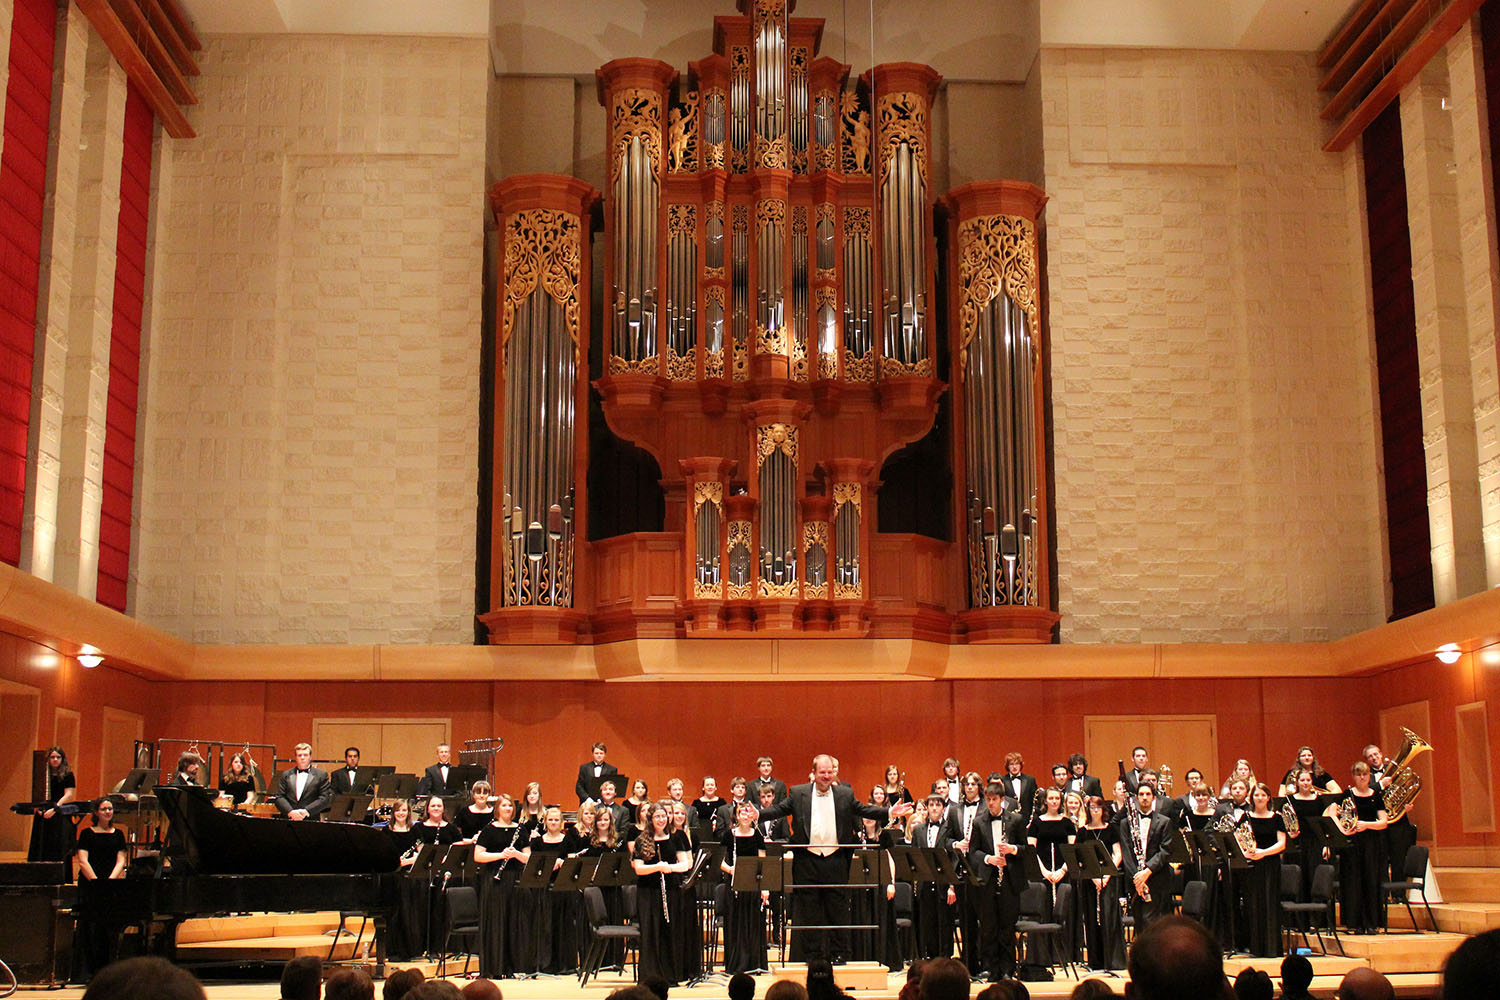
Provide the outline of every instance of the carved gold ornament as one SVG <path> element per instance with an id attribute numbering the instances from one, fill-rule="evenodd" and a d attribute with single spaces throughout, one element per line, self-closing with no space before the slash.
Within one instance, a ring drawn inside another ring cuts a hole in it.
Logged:
<path id="1" fill-rule="evenodd" d="M 852 91 L 844 90 L 841 97 L 841 114 L 843 139 L 842 162 L 844 174 L 869 174 L 871 149 L 870 115 L 867 111 L 860 110 L 857 95 Z"/>
<path id="2" fill-rule="evenodd" d="M 892 358 L 884 357 L 881 361 L 881 373 L 883 378 L 902 376 L 916 376 L 931 377 L 933 373 L 933 367 L 931 358 L 922 358 L 911 364 L 905 364 Z"/>
<path id="3" fill-rule="evenodd" d="M 756 0 L 754 11 L 754 19 L 757 24 L 768 19 L 783 20 L 786 15 L 786 0 Z"/>
<path id="4" fill-rule="evenodd" d="M 759 596 L 767 598 L 784 598 L 795 599 L 798 595 L 799 584 L 795 579 L 779 584 L 761 578 L 758 582 Z"/>
<path id="5" fill-rule="evenodd" d="M 852 503 L 857 511 L 862 512 L 862 493 L 861 484 L 857 482 L 847 481 L 835 483 L 832 495 L 833 504 L 836 508 L 845 503 Z"/>
<path id="6" fill-rule="evenodd" d="M 661 138 L 662 120 L 660 95 L 642 88 L 629 88 L 616 93 L 611 130 L 614 138 L 614 154 L 610 160 L 611 182 L 618 174 L 627 148 L 632 139 L 639 137 L 646 152 L 653 179 L 660 181 Z"/>
<path id="7" fill-rule="evenodd" d="M 671 381 L 693 381 L 696 377 L 696 362 L 695 355 L 691 352 L 685 355 L 679 353 L 669 345 L 668 347 L 667 376 Z"/>
<path id="8" fill-rule="evenodd" d="M 862 599 L 864 595 L 863 580 L 861 576 L 855 584 L 835 583 L 834 590 L 834 600 L 857 600 Z M 858 574 L 858 560 L 854 560 L 855 573 Z"/>
<path id="9" fill-rule="evenodd" d="M 795 206 L 792 211 L 792 219 L 791 232 L 794 239 L 805 239 L 808 232 L 808 212 L 806 206 Z"/>
<path id="10" fill-rule="evenodd" d="M 756 216 L 757 224 L 762 227 L 768 224 L 773 224 L 779 227 L 785 224 L 786 204 L 783 200 L 765 200 L 756 203 Z"/>
<path id="11" fill-rule="evenodd" d="M 796 427 L 779 422 L 757 427 L 757 468 L 759 468 L 770 455 L 778 451 L 785 455 L 795 463 L 797 459 L 797 446 L 798 432 Z"/>
<path id="12" fill-rule="evenodd" d="M 749 376 L 749 365 L 746 345 L 742 342 L 736 342 L 733 347 L 732 381 L 747 381 Z"/>
<path id="13" fill-rule="evenodd" d="M 702 152 L 703 168 L 707 170 L 722 169 L 725 164 L 725 141 L 710 143 L 703 138 L 707 131 L 700 129 L 700 137 Z M 728 100 L 723 90 L 716 88 L 706 92 L 704 103 L 705 109 L 716 99 L 722 111 L 722 120 L 724 124 L 724 135 L 728 135 L 728 121 L 729 113 Z M 704 117 L 708 117 L 705 110 Z"/>
<path id="14" fill-rule="evenodd" d="M 754 331 L 756 354 L 777 354 L 784 355 L 788 354 L 786 328 L 770 329 L 756 324 Z"/>
<path id="15" fill-rule="evenodd" d="M 846 238 L 854 236 L 863 236 L 868 239 L 871 232 L 871 209 L 867 207 L 846 207 L 844 211 L 844 229 Z"/>
<path id="16" fill-rule="evenodd" d="M 578 288 L 580 272 L 582 229 L 578 217 L 554 210 L 534 209 L 517 213 L 508 219 L 504 249 L 506 279 L 501 334 L 502 353 L 508 344 L 516 309 L 539 286 L 563 308 L 577 358 L 579 349 L 579 311 Z"/>
<path id="17" fill-rule="evenodd" d="M 960 313 L 962 334 L 959 355 L 960 376 L 965 371 L 968 346 L 977 332 L 980 312 L 999 294 L 1007 294 L 1024 312 L 1033 336 L 1040 330 L 1037 295 L 1038 279 L 1035 223 L 1023 216 L 993 215 L 974 218 L 961 223 L 958 235 Z"/>
<path id="18" fill-rule="evenodd" d="M 700 481 L 695 484 L 693 510 L 695 515 L 704 503 L 711 503 L 722 512 L 724 485 L 721 481 Z"/>
<path id="19" fill-rule="evenodd" d="M 768 139 L 757 136 L 755 141 L 756 149 L 756 165 L 761 168 L 776 169 L 787 169 L 787 137 L 784 133 L 773 138 Z"/>
<path id="20" fill-rule="evenodd" d="M 828 522 L 816 521 L 804 523 L 803 552 L 807 551 L 815 544 L 821 544 L 826 550 L 828 546 Z"/>
<path id="21" fill-rule="evenodd" d="M 673 108 L 670 115 L 669 134 L 669 170 L 676 172 L 688 172 L 695 169 L 696 151 L 698 144 L 698 105 L 696 92 L 689 92 L 683 106 Z"/>
<path id="22" fill-rule="evenodd" d="M 879 101 L 878 135 L 881 152 L 881 182 L 885 183 L 897 148 L 903 143 L 911 145 L 923 188 L 927 185 L 927 153 L 928 129 L 925 104 L 918 94 L 910 92 L 899 92 L 882 96 Z"/>
<path id="23" fill-rule="evenodd" d="M 861 357 L 856 357 L 851 350 L 844 349 L 844 376 L 846 381 L 857 382 L 870 382 L 874 380 L 874 358 L 873 353 L 868 353 Z"/>
<path id="24" fill-rule="evenodd" d="M 817 218 L 820 222 L 824 221 L 835 222 L 835 207 L 830 203 L 821 203 L 817 205 Z"/>
<path id="25" fill-rule="evenodd" d="M 610 375 L 627 374 L 654 375 L 659 374 L 659 360 L 655 357 L 646 357 L 634 361 L 630 361 L 618 355 L 611 355 L 608 366 Z"/>
<path id="26" fill-rule="evenodd" d="M 790 367 L 791 378 L 796 381 L 807 382 L 809 375 L 809 369 L 808 352 L 806 344 L 800 340 L 792 342 L 792 351 Z"/>
<path id="27" fill-rule="evenodd" d="M 683 235 L 691 237 L 696 235 L 696 206 L 689 204 L 671 204 L 668 209 L 669 232 L 672 236 Z"/>

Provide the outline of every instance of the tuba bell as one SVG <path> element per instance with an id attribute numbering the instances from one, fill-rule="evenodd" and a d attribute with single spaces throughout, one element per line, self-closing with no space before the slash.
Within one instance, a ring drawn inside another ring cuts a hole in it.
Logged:
<path id="1" fill-rule="evenodd" d="M 1388 761 L 1386 772 L 1393 778 L 1383 792 L 1388 823 L 1394 823 L 1403 817 L 1421 790 L 1421 778 L 1408 766 L 1420 753 L 1434 749 L 1427 742 L 1408 729 L 1401 727 L 1405 740 L 1402 748 L 1394 758 Z"/>

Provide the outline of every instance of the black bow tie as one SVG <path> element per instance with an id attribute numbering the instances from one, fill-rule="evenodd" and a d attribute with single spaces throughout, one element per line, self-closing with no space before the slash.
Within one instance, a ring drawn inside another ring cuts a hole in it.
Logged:
<path id="1" fill-rule="evenodd" d="M 309 769 L 304 769 L 300 768 L 296 770 L 298 774 L 302 774 L 304 775 L 309 773 Z"/>

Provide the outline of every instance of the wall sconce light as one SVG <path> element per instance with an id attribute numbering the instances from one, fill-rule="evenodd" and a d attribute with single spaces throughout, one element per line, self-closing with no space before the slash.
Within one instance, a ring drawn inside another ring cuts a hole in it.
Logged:
<path id="1" fill-rule="evenodd" d="M 1445 664 L 1450 665 L 1457 663 L 1461 656 L 1461 651 L 1458 645 L 1450 642 L 1439 646 L 1435 652 L 1436 658 L 1441 662 Z"/>
<path id="2" fill-rule="evenodd" d="M 104 658 L 97 649 L 91 646 L 83 646 L 76 658 L 79 664 L 86 669 L 92 669 L 97 667 L 103 662 Z"/>

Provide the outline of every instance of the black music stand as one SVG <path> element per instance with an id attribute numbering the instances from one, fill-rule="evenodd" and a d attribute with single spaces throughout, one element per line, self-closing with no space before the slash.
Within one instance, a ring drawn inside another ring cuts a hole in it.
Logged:
<path id="1" fill-rule="evenodd" d="M 460 810 L 464 807 L 466 796 L 459 794 L 445 795 L 440 796 L 444 806 L 444 819 L 455 823 Z M 421 819 L 426 820 L 425 811 Z"/>
<path id="2" fill-rule="evenodd" d="M 606 782 L 614 783 L 615 789 L 615 803 L 624 804 L 630 793 L 629 784 L 630 778 L 623 774 L 605 774 L 596 778 L 591 776 L 587 778 L 585 782 L 589 798 L 596 802 L 601 802 L 600 793 L 600 785 Z"/>
<path id="3" fill-rule="evenodd" d="M 474 844 L 448 844 L 442 859 L 435 867 L 436 872 L 442 876 L 441 886 L 445 891 L 450 884 L 457 886 L 473 882 L 477 871 L 477 864 L 473 858 Z"/>
<path id="4" fill-rule="evenodd" d="M 376 789 L 376 797 L 383 799 L 404 799 L 409 801 L 415 798 L 420 779 L 416 774 L 400 774 L 390 771 L 378 776 L 375 781 Z"/>
<path id="5" fill-rule="evenodd" d="M 601 887 L 621 887 L 635 884 L 636 877 L 628 851 L 619 849 L 606 852 L 598 858 L 598 864 L 593 874 L 591 884 Z"/>
<path id="6" fill-rule="evenodd" d="M 434 862 L 437 855 L 437 844 L 423 844 L 420 848 L 416 857 L 412 864 L 405 869 L 406 878 L 419 879 L 430 883 Z"/>
<path id="7" fill-rule="evenodd" d="M 565 859 L 552 885 L 552 890 L 560 892 L 575 891 L 580 892 L 589 885 L 599 866 L 599 859 L 595 857 L 578 857 Z"/>
<path id="8" fill-rule="evenodd" d="M 1245 856 L 1232 832 L 1214 831 L 1213 836 L 1218 847 L 1222 863 L 1221 871 L 1225 880 L 1225 888 L 1228 895 L 1226 909 L 1228 913 L 1228 938 L 1225 946 L 1227 955 L 1235 954 L 1235 920 L 1236 900 L 1234 890 L 1234 873 L 1252 867 L 1252 863 Z"/>
<path id="9" fill-rule="evenodd" d="M 474 783 L 488 779 L 488 769 L 485 765 L 463 764 L 450 765 L 448 781 L 448 785 L 452 788 L 456 780 L 465 795 Z"/>
<path id="10" fill-rule="evenodd" d="M 734 892 L 780 892 L 784 885 L 784 875 L 781 855 L 770 857 L 760 857 L 742 856 L 737 858 L 731 878 L 731 886 Z"/>
<path id="11" fill-rule="evenodd" d="M 1337 823 L 1331 816 L 1317 816 L 1309 826 L 1312 831 L 1317 842 L 1319 859 L 1321 856 L 1321 848 L 1327 847 L 1332 855 L 1336 855 L 1349 846 L 1349 837 L 1339 827 Z"/>
<path id="12" fill-rule="evenodd" d="M 359 765 L 356 769 L 353 785 L 354 790 L 353 794 L 368 794 L 372 792 L 380 776 L 387 773 L 394 773 L 394 766 Z"/>
<path id="13" fill-rule="evenodd" d="M 517 887 L 527 889 L 548 889 L 556 863 L 561 854 L 533 851 L 517 882 Z"/>
<path id="14" fill-rule="evenodd" d="M 133 796 L 139 797 L 148 786 L 154 784 L 155 769 L 149 768 L 132 768 L 122 782 L 118 790 L 110 795 Z"/>
<path id="15" fill-rule="evenodd" d="M 334 796 L 329 808 L 320 819 L 326 822 L 363 822 L 373 796 L 362 794 L 341 794 Z"/>

